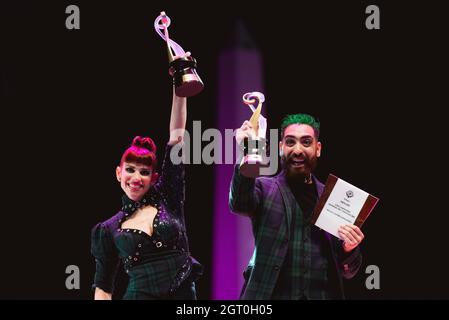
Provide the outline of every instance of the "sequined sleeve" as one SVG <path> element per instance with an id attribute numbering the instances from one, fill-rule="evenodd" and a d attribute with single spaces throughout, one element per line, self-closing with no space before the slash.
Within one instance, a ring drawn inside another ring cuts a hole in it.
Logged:
<path id="1" fill-rule="evenodd" d="M 119 259 L 112 239 L 110 233 L 103 223 L 99 223 L 92 229 L 91 240 L 91 254 L 95 257 L 96 267 L 96 271 L 92 288 L 96 288 L 97 287 L 109 293 L 113 293 L 114 289 L 114 284 L 119 264 Z"/>
<path id="2" fill-rule="evenodd" d="M 157 184 L 157 187 L 162 196 L 170 208 L 178 213 L 182 213 L 183 208 L 183 204 L 185 200 L 185 170 L 184 165 L 182 162 L 178 164 L 174 164 L 171 157 L 171 153 L 175 154 L 180 149 L 180 145 L 171 146 L 167 144 L 165 152 L 165 156 L 162 164 L 161 175 Z M 173 159 L 176 160 L 181 159 L 176 155 Z"/>

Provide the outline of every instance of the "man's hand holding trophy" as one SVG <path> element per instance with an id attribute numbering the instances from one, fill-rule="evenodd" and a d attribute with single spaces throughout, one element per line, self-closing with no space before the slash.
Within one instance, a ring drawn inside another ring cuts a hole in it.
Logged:
<path id="1" fill-rule="evenodd" d="M 268 167 L 268 158 L 266 154 L 266 135 L 267 123 L 266 118 L 261 115 L 262 103 L 266 100 L 263 94 L 259 92 L 250 92 L 244 94 L 242 98 L 244 103 L 249 106 L 253 113 L 249 121 L 245 121 L 236 133 L 236 141 L 243 149 L 243 157 L 240 164 L 240 173 L 245 176 L 253 178 L 260 176 L 260 167 Z M 257 101 L 257 107 L 253 106 Z"/>

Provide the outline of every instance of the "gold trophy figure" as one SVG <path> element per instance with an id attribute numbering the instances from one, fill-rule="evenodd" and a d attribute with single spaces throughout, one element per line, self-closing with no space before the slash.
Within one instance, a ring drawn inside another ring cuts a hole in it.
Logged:
<path id="1" fill-rule="evenodd" d="M 268 167 L 268 159 L 266 155 L 266 131 L 267 125 L 266 118 L 261 115 L 262 104 L 265 100 L 264 95 L 259 92 L 250 92 L 243 95 L 243 102 L 250 107 L 253 113 L 249 121 L 252 125 L 255 134 L 255 138 L 245 138 L 244 143 L 244 155 L 240 164 L 240 171 L 243 176 L 254 178 L 260 176 L 260 167 Z M 258 103 L 257 109 L 252 105 L 257 101 Z"/>
<path id="2" fill-rule="evenodd" d="M 176 95 L 182 97 L 188 97 L 196 95 L 203 90 L 204 84 L 196 72 L 197 64 L 196 60 L 190 56 L 190 52 L 185 52 L 179 44 L 169 38 L 168 28 L 171 22 L 170 18 L 163 11 L 156 19 L 154 25 L 156 31 L 166 42 L 168 53 L 169 69 L 169 73 L 172 77 L 174 82 Z M 164 33 L 161 32 L 162 29 Z"/>

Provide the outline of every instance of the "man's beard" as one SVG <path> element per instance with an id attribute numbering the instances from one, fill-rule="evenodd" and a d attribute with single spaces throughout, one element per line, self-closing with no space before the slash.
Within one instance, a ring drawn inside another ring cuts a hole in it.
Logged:
<path id="1" fill-rule="evenodd" d="M 294 180 L 298 179 L 302 180 L 310 177 L 310 175 L 316 167 L 317 163 L 317 157 L 310 158 L 306 156 L 302 158 L 291 156 L 287 158 L 286 156 L 281 156 L 281 165 L 285 172 L 286 172 L 286 176 L 290 179 L 294 179 Z M 301 159 L 303 162 L 303 166 L 299 168 L 295 168 L 293 165 L 293 159 Z"/>

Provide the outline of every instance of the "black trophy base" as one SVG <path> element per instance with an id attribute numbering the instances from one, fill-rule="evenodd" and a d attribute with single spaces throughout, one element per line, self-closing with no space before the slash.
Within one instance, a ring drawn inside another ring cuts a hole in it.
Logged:
<path id="1" fill-rule="evenodd" d="M 175 87 L 175 92 L 177 96 L 184 97 L 190 97 L 196 95 L 202 91 L 204 87 L 203 83 L 196 71 L 196 62 L 194 58 L 188 57 L 189 58 L 178 59 L 171 62 L 169 66 L 169 72 L 173 79 Z"/>

